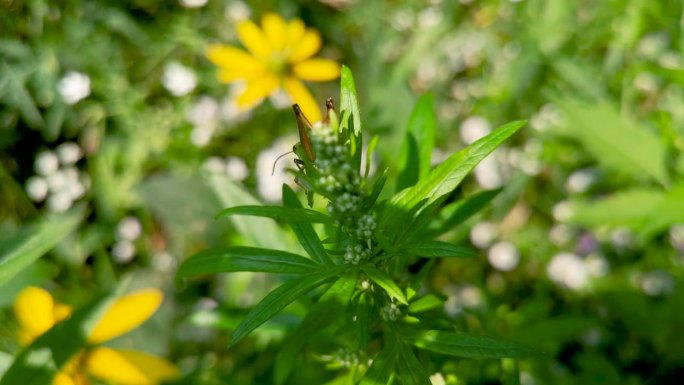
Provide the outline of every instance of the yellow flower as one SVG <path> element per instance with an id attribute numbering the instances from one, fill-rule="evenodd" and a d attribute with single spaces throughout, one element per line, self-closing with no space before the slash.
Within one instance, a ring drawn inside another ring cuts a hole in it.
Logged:
<path id="1" fill-rule="evenodd" d="M 147 289 L 134 292 L 119 298 L 106 312 L 95 326 L 88 340 L 90 346 L 80 353 L 55 376 L 52 385 L 89 385 L 85 372 L 108 383 L 120 385 L 153 385 L 178 376 L 178 369 L 171 363 L 161 358 L 143 352 L 115 349 L 96 345 L 124 334 L 137 327 L 153 315 L 162 302 L 163 296 L 159 290 Z M 17 297 L 14 304 L 15 314 L 21 327 L 19 338 L 21 343 L 27 345 L 51 328 L 57 323 L 71 315 L 71 307 L 56 302 L 49 292 L 37 287 L 27 287 Z"/>
<path id="2" fill-rule="evenodd" d="M 334 61 L 326 59 L 312 58 L 321 48 L 322 42 L 318 32 L 305 26 L 301 19 L 286 21 L 278 15 L 269 13 L 262 17 L 262 29 L 249 19 L 241 22 L 237 26 L 238 37 L 248 52 L 232 46 L 220 45 L 210 45 L 206 53 L 208 58 L 219 67 L 218 78 L 221 82 L 228 83 L 243 81 L 246 86 L 244 90 L 237 98 L 238 107 L 244 109 L 250 108 L 261 102 L 264 98 L 281 89 L 289 95 L 293 102 L 298 104 L 313 123 L 321 120 L 321 113 L 316 101 L 302 81 L 329 81 L 339 77 L 340 65 Z"/>

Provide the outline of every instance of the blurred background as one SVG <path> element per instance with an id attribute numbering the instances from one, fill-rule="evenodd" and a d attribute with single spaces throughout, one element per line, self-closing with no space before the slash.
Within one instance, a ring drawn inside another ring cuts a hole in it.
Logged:
<path id="1" fill-rule="evenodd" d="M 425 92 L 434 93 L 438 122 L 436 163 L 510 120 L 527 119 L 527 127 L 478 166 L 457 193 L 464 197 L 482 190 L 502 189 L 488 209 L 454 228 L 444 240 L 472 245 L 480 251 L 480 261 L 441 261 L 431 272 L 426 289 L 446 298 L 445 310 L 459 329 L 522 341 L 547 353 L 542 359 L 465 361 L 433 355 L 429 361 L 434 384 L 671 384 L 684 377 L 684 278 L 684 3 L 676 1 L 622 0 L 594 1 L 536 0 L 386 1 L 336 0 L 307 1 L 150 0 L 108 1 L 0 0 L 0 239 L 44 218 L 68 216 L 79 219 L 75 230 L 52 251 L 0 287 L 0 361 L 7 362 L 20 348 L 11 305 L 18 291 L 31 284 L 47 288 L 62 302 L 79 305 L 91 298 L 93 292 L 110 290 L 125 276 L 131 276 L 135 287 L 159 287 L 167 293 L 162 309 L 144 326 L 109 344 L 165 355 L 183 369 L 183 384 L 271 384 L 274 355 L 284 334 L 299 322 L 306 307 L 295 304 L 238 345 L 228 350 L 228 336 L 248 309 L 280 282 L 262 274 L 222 274 L 184 283 L 172 280 L 179 262 L 209 246 L 247 245 L 297 251 L 297 244 L 287 228 L 272 221 L 241 217 L 212 221 L 221 208 L 241 204 L 279 204 L 282 182 L 295 186 L 286 169 L 293 158 L 282 159 L 271 176 L 274 159 L 298 141 L 288 96 L 279 91 L 251 111 L 237 108 L 238 86 L 221 84 L 204 51 L 212 43 L 240 46 L 234 26 L 245 18 L 258 22 L 267 11 L 301 20 L 321 33 L 324 46 L 318 55 L 350 66 L 356 78 L 365 135 L 380 137 L 372 168 L 390 168 L 390 179 L 397 176 L 396 156 L 413 103 Z M 330 354 L 334 337 L 303 355 L 289 383 L 327 383 L 345 370 L 341 355 Z M 308 85 L 318 101 L 340 93 L 336 81 Z"/>

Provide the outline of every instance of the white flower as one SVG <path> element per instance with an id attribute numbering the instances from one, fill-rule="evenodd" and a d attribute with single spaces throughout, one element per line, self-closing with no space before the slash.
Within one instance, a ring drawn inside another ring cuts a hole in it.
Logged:
<path id="1" fill-rule="evenodd" d="M 240 1 L 232 1 L 226 6 L 224 14 L 227 19 L 232 22 L 236 23 L 244 20 L 249 18 L 251 13 L 249 8 L 244 2 Z"/>
<path id="2" fill-rule="evenodd" d="M 511 242 L 499 242 L 491 247 L 488 252 L 488 260 L 493 267 L 498 270 L 507 272 L 513 270 L 518 264 L 520 259 L 520 255 L 517 248 Z"/>
<path id="3" fill-rule="evenodd" d="M 135 245 L 131 242 L 127 240 L 123 240 L 116 243 L 113 247 L 111 252 L 113 257 L 116 262 L 122 263 L 126 263 L 131 261 L 135 257 L 136 253 Z"/>
<path id="4" fill-rule="evenodd" d="M 555 255 L 547 266 L 547 274 L 549 278 L 558 284 L 572 290 L 577 290 L 581 289 L 587 285 L 589 279 L 589 275 L 585 263 L 580 257 L 572 253 L 565 252 Z"/>
<path id="5" fill-rule="evenodd" d="M 478 116 L 471 116 L 463 121 L 460 127 L 460 135 L 462 140 L 465 144 L 469 145 L 481 138 L 487 135 L 491 132 L 491 126 L 488 120 L 482 117 Z"/>
<path id="6" fill-rule="evenodd" d="M 443 13 L 439 6 L 434 6 L 432 7 L 428 7 L 421 11 L 418 15 L 418 24 L 420 28 L 428 28 L 436 25 L 441 22 L 443 17 Z"/>
<path id="7" fill-rule="evenodd" d="M 265 199 L 273 202 L 281 199 L 282 188 L 282 184 L 291 181 L 292 177 L 286 173 L 286 169 L 291 161 L 291 157 L 285 157 L 279 161 L 273 169 L 276 159 L 280 156 L 292 150 L 292 145 L 297 142 L 295 138 L 285 137 L 279 139 L 269 148 L 261 152 L 257 157 L 256 172 L 259 193 Z"/>
<path id="8" fill-rule="evenodd" d="M 571 193 L 583 193 L 587 191 L 590 187 L 598 181 L 599 175 L 596 169 L 592 168 L 584 168 L 576 171 L 571 174 L 566 181 L 566 189 Z"/>
<path id="9" fill-rule="evenodd" d="M 474 172 L 475 177 L 479 185 L 485 189 L 494 189 L 502 186 L 505 181 L 505 175 L 502 173 L 498 157 L 498 152 L 502 149 L 498 149 L 487 157 L 485 158 L 475 167 Z"/>
<path id="10" fill-rule="evenodd" d="M 446 382 L 442 374 L 440 373 L 436 373 L 432 375 L 429 378 L 432 385 L 446 385 Z"/>
<path id="11" fill-rule="evenodd" d="M 240 181 L 244 180 L 249 174 L 248 168 L 243 159 L 239 157 L 227 157 L 225 163 L 225 169 L 227 173 L 233 180 Z"/>
<path id="12" fill-rule="evenodd" d="M 225 165 L 223 159 L 217 156 L 212 156 L 205 160 L 202 166 L 204 170 L 210 173 L 217 174 L 222 173 L 225 169 Z"/>
<path id="13" fill-rule="evenodd" d="M 140 222 L 136 217 L 128 216 L 119 221 L 116 231 L 117 238 L 122 240 L 133 241 L 137 239 L 141 235 L 142 231 L 142 226 Z"/>
<path id="14" fill-rule="evenodd" d="M 192 129 L 190 136 L 190 140 L 192 144 L 198 147 L 205 147 L 210 143 L 214 133 L 214 128 L 211 126 L 197 126 Z"/>
<path id="15" fill-rule="evenodd" d="M 563 246 L 569 243 L 573 239 L 574 233 L 572 229 L 568 225 L 564 224 L 557 224 L 559 223 L 553 225 L 549 231 L 549 239 L 554 245 L 559 246 Z"/>
<path id="16" fill-rule="evenodd" d="M 552 209 L 552 214 L 555 220 L 562 222 L 566 222 L 574 215 L 574 211 L 572 207 L 572 203 L 568 201 L 561 201 L 556 204 Z"/>
<path id="17" fill-rule="evenodd" d="M 177 62 L 171 62 L 165 66 L 165 69 L 162 78 L 162 84 L 169 92 L 175 96 L 182 96 L 191 92 L 197 86 L 197 79 L 195 74 L 188 68 Z"/>
<path id="18" fill-rule="evenodd" d="M 671 293 L 674 289 L 675 281 L 671 274 L 662 270 L 655 270 L 651 272 L 643 274 L 640 281 L 641 287 L 644 293 L 650 296 L 658 296 Z"/>
<path id="19" fill-rule="evenodd" d="M 74 71 L 70 71 L 58 82 L 57 87 L 58 91 L 67 104 L 72 105 L 87 97 L 91 91 L 90 87 L 91 83 L 90 78 L 86 74 Z"/>
<path id="20" fill-rule="evenodd" d="M 491 222 L 481 222 L 472 227 L 470 234 L 470 241 L 477 247 L 483 249 L 488 247 L 498 235 L 498 231 L 496 225 Z"/>
<path id="21" fill-rule="evenodd" d="M 73 203 L 73 199 L 67 191 L 63 191 L 52 194 L 50 194 L 47 199 L 47 205 L 49 210 L 55 212 L 61 213 L 66 211 L 71 207 Z"/>
<path id="22" fill-rule="evenodd" d="M 46 198 L 48 191 L 48 184 L 45 178 L 38 176 L 31 176 L 26 182 L 26 191 L 29 198 L 36 202 L 42 201 Z"/>
<path id="23" fill-rule="evenodd" d="M 601 255 L 597 253 L 591 253 L 586 257 L 585 262 L 584 260 L 588 273 L 593 277 L 602 277 L 608 274 L 610 266 L 607 260 Z"/>
<path id="24" fill-rule="evenodd" d="M 288 94 L 282 89 L 278 89 L 276 92 L 272 93 L 269 97 L 272 105 L 277 109 L 281 109 L 290 108 L 293 104 L 292 100 Z"/>
<path id="25" fill-rule="evenodd" d="M 205 6 L 208 2 L 208 0 L 180 0 L 181 5 L 187 8 L 199 8 Z"/>
<path id="26" fill-rule="evenodd" d="M 37 155 L 34 164 L 34 168 L 37 173 L 44 176 L 47 176 L 57 171 L 59 167 L 59 160 L 57 156 L 54 152 L 50 151 L 43 151 Z"/>
<path id="27" fill-rule="evenodd" d="M 202 95 L 197 100 L 188 110 L 185 117 L 187 121 L 195 126 L 208 126 L 216 124 L 219 112 L 219 103 L 213 98 L 206 95 Z"/>
<path id="28" fill-rule="evenodd" d="M 77 144 L 73 142 L 65 142 L 60 144 L 56 149 L 57 156 L 61 164 L 66 166 L 70 166 L 74 164 L 83 157 L 83 152 Z"/>

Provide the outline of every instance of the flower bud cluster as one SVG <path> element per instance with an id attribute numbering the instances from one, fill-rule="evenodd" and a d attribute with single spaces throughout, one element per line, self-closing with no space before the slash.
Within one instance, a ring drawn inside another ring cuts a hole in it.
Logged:
<path id="1" fill-rule="evenodd" d="M 362 261 L 369 259 L 373 253 L 374 235 L 377 225 L 375 218 L 370 214 L 361 214 L 362 202 L 361 179 L 358 171 L 353 168 L 353 163 L 346 144 L 341 137 L 328 125 L 321 123 L 316 123 L 313 128 L 311 138 L 316 155 L 315 165 L 320 174 L 316 180 L 319 188 L 325 193 L 330 200 L 328 207 L 329 214 L 335 219 L 336 223 L 349 240 L 344 256 L 344 262 L 351 264 L 358 264 Z"/>
<path id="2" fill-rule="evenodd" d="M 380 309 L 380 314 L 383 320 L 386 321 L 396 321 L 399 317 L 401 315 L 401 311 L 396 304 L 392 303 L 389 303 L 389 304 Z"/>

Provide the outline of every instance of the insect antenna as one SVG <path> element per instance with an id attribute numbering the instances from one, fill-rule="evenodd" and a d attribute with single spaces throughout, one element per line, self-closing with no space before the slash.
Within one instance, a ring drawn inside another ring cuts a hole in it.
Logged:
<path id="1" fill-rule="evenodd" d="M 273 164 L 271 176 L 273 176 L 275 172 L 275 168 L 277 164 L 278 161 L 283 157 L 291 153 L 294 153 L 294 149 L 291 151 L 289 151 L 283 154 L 279 155 L 276 159 Z"/>

